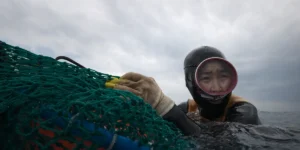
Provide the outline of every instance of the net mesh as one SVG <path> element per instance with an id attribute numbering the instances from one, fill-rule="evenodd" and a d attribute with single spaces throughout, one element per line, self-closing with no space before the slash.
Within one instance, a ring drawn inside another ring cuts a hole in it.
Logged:
<path id="1" fill-rule="evenodd" d="M 78 67 L 69 63 L 58 61 L 50 57 L 35 54 L 19 47 L 12 46 L 0 41 L 0 119 L 1 123 L 0 128 L 1 132 L 0 143 L 3 147 L 0 149 L 60 149 L 95 149 L 104 148 L 109 143 L 103 133 L 86 127 L 92 124 L 94 129 L 100 128 L 112 133 L 127 137 L 133 141 L 139 141 L 140 145 L 152 147 L 155 149 L 184 149 L 191 148 L 192 144 L 185 139 L 175 125 L 162 119 L 148 104 L 144 103 L 142 99 L 129 92 L 111 89 L 105 86 L 106 82 L 119 77 L 98 72 L 91 69 Z M 100 137 L 96 141 L 94 137 Z"/>

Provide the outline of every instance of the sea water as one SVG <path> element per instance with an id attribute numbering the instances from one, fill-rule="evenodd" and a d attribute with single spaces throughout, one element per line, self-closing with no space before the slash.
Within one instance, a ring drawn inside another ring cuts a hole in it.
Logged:
<path id="1" fill-rule="evenodd" d="M 200 125 L 202 130 L 201 134 L 195 139 L 197 144 L 199 145 L 198 149 L 235 150 L 249 150 L 253 149 L 264 150 L 300 150 L 300 112 L 270 112 L 260 111 L 259 114 L 261 121 L 263 125 L 247 125 L 236 123 L 216 123 L 202 124 Z"/>

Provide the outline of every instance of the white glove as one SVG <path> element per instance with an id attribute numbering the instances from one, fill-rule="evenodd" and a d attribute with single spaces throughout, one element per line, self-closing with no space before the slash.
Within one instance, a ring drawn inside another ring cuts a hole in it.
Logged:
<path id="1" fill-rule="evenodd" d="M 141 97 L 146 102 L 152 106 L 152 108 L 156 109 L 157 113 L 161 116 L 163 116 L 172 109 L 172 108 L 175 104 L 173 100 L 172 100 L 164 94 L 154 79 L 150 77 L 147 77 L 143 75 L 137 73 L 129 72 L 122 76 L 119 81 L 118 81 L 114 87 L 115 89 L 124 90 L 134 93 L 136 95 Z"/>

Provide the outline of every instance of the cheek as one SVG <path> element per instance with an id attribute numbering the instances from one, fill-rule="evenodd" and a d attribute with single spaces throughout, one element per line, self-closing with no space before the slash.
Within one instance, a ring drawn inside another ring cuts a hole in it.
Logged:
<path id="1" fill-rule="evenodd" d="M 210 87 L 210 83 L 208 82 L 199 82 L 200 87 L 205 90 L 209 89 Z"/>
<path id="2" fill-rule="evenodd" d="M 223 86 L 221 87 L 228 88 L 229 87 L 231 83 L 231 79 L 227 78 L 229 79 L 223 79 L 221 83 L 223 83 L 221 85 Z"/>

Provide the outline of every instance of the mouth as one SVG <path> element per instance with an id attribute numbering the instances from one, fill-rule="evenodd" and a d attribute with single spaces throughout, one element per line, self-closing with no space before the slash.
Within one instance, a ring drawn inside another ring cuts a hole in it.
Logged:
<path id="1" fill-rule="evenodd" d="M 199 90 L 197 90 L 197 93 L 202 97 L 206 99 L 208 100 L 206 101 L 210 101 L 208 102 L 214 104 L 218 104 L 222 103 L 222 97 L 221 96 L 217 96 L 217 97 L 204 94 L 204 93 Z"/>

